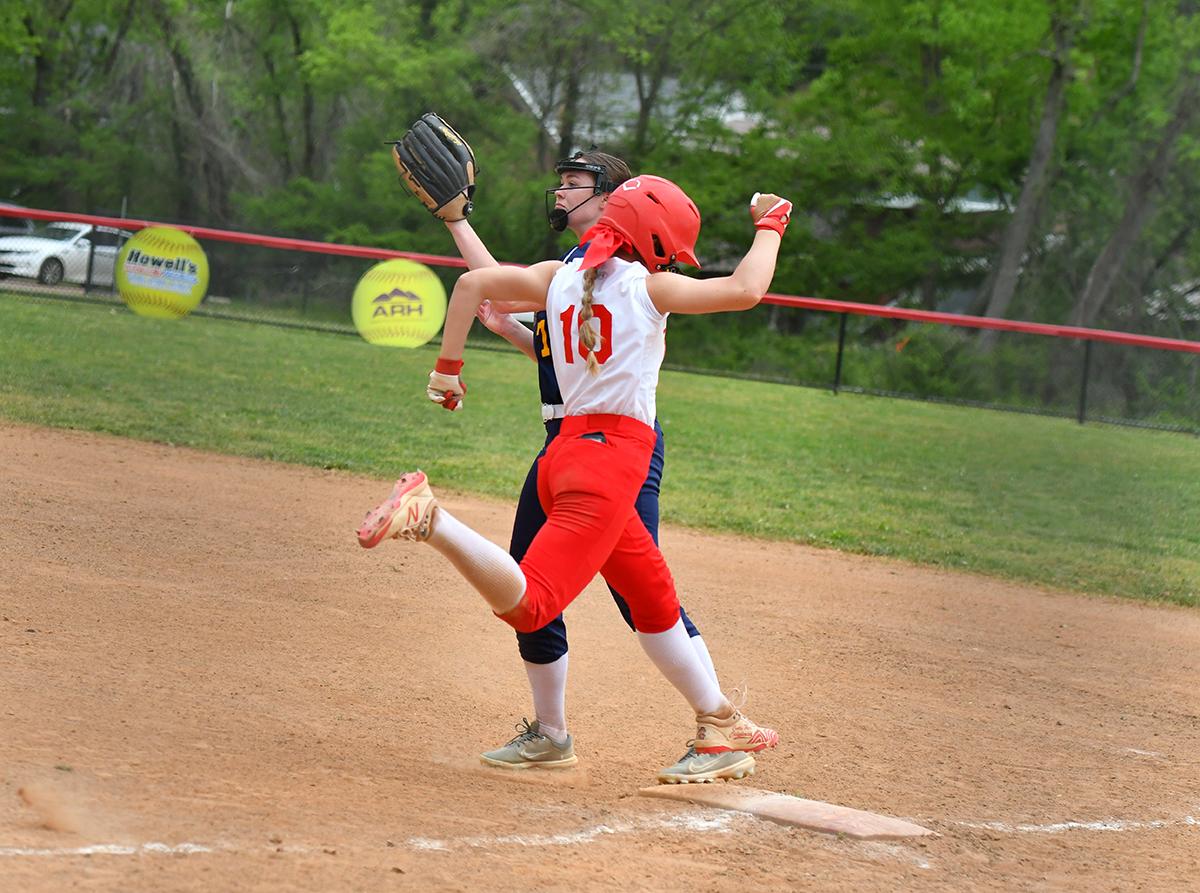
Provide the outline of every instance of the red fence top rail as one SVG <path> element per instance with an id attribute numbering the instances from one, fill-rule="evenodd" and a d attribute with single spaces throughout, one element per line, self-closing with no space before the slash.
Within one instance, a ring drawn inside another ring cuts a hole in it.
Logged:
<path id="1" fill-rule="evenodd" d="M 1013 320 L 961 315 L 824 299 L 768 294 L 763 302 L 819 311 L 900 319 L 973 328 L 984 328 L 1055 337 L 1099 341 L 1134 346 L 1185 352 L 1200 353 L 1200 342 L 1154 337 L 1114 331 L 1033 323 Z M 255 245 L 265 247 L 374 259 L 404 258 L 435 266 L 467 268 L 466 262 L 461 258 L 237 232 L 203 227 L 14 207 L 0 205 L 0 216 L 20 217 L 37 220 L 78 222 L 109 226 L 135 231 L 150 226 L 168 225 L 190 234 L 195 238 Z"/>
<path id="2" fill-rule="evenodd" d="M 165 224 L 149 221 L 0 206 L 0 215 L 20 217 L 37 220 L 79 222 L 120 228 L 133 231 L 153 226 L 170 226 L 200 239 L 231 242 L 266 247 L 374 259 L 404 258 L 431 265 L 466 268 L 466 262 L 459 258 L 377 248 L 262 235 L 179 224 Z"/>
<path id="3" fill-rule="evenodd" d="M 830 300 L 767 294 L 763 302 L 814 310 L 892 318 L 976 328 L 986 328 L 1064 338 L 1100 341 L 1142 347 L 1200 353 L 1200 342 L 1140 335 L 1114 331 L 1034 323 L 995 318 L 979 317 Z"/>

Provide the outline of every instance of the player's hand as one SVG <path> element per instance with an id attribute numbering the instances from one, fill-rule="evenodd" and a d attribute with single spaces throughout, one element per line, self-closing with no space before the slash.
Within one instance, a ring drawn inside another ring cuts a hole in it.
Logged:
<path id="1" fill-rule="evenodd" d="M 777 233 L 782 236 L 790 220 L 792 206 L 791 202 L 776 195 L 755 193 L 751 200 L 751 215 L 757 229 L 768 229 Z"/>
<path id="2" fill-rule="evenodd" d="M 480 305 L 476 313 L 477 317 L 486 328 L 495 333 L 503 336 L 505 332 L 506 315 L 496 311 L 489 301 L 484 300 Z"/>
<path id="3" fill-rule="evenodd" d="M 439 404 L 445 409 L 452 411 L 462 409 L 466 388 L 460 374 L 463 364 L 462 360 L 448 360 L 439 358 L 434 371 L 430 372 L 427 396 L 433 402 Z"/>

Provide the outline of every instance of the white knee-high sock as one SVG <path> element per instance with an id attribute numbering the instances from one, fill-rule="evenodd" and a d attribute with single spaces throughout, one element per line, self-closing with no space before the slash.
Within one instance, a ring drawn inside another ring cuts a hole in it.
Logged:
<path id="1" fill-rule="evenodd" d="M 525 667 L 533 698 L 535 713 L 541 732 L 560 742 L 566 739 L 567 733 L 565 714 L 565 696 L 569 654 L 564 654 L 558 660 L 545 664 L 538 664 L 525 661 Z"/>
<path id="2" fill-rule="evenodd" d="M 690 641 L 697 654 L 697 656 L 715 685 L 720 688 L 719 680 L 709 650 L 701 635 L 690 637 Z"/>
<path id="3" fill-rule="evenodd" d="M 698 715 L 712 715 L 726 713 L 728 703 L 715 680 L 705 668 L 689 638 L 681 618 L 671 629 L 661 633 L 648 633 L 638 632 L 638 639 L 643 649 L 666 679 L 679 690 Z"/>
<path id="4" fill-rule="evenodd" d="M 525 592 L 526 580 L 519 566 L 506 551 L 460 522 L 439 506 L 434 510 L 438 513 L 434 519 L 432 532 L 426 541 L 450 561 L 468 582 L 477 589 L 495 613 L 505 614 L 517 606 Z"/>

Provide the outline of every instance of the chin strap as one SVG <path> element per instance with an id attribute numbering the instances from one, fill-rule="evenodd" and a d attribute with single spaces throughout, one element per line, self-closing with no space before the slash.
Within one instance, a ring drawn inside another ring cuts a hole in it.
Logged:
<path id="1" fill-rule="evenodd" d="M 547 217 L 551 228 L 557 232 L 564 232 L 567 228 L 569 221 L 569 215 L 603 193 L 598 187 L 592 187 L 593 193 L 572 208 L 564 209 L 555 207 L 547 209 Z M 547 190 L 546 204 L 550 205 L 550 198 L 557 190 Z M 589 188 L 587 187 L 572 187 L 576 188 Z"/>

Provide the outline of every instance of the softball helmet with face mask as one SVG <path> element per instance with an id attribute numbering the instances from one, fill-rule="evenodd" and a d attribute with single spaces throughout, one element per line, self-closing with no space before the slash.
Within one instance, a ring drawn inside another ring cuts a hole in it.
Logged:
<path id="1" fill-rule="evenodd" d="M 593 186 L 558 187 L 546 191 L 545 197 L 547 217 L 551 227 L 558 232 L 564 232 L 568 225 L 570 214 L 591 200 L 606 193 L 611 193 L 616 187 L 616 183 L 611 179 L 606 166 L 588 160 L 585 152 L 577 152 L 574 156 L 558 161 L 554 169 L 555 173 L 560 175 L 571 171 L 591 173 L 596 178 Z M 560 208 L 554 207 L 557 191 L 583 191 L 588 193 L 571 208 Z"/>
<path id="2" fill-rule="evenodd" d="M 643 175 L 628 180 L 617 187 L 609 197 L 603 213 L 596 225 L 582 239 L 591 242 L 585 254 L 581 269 L 599 265 L 624 247 L 637 253 L 651 271 L 677 271 L 677 261 L 700 267 L 693 252 L 702 222 L 697 207 L 680 187 L 662 177 Z"/>

